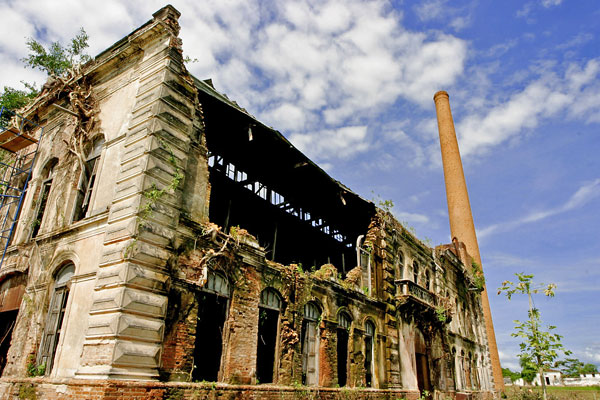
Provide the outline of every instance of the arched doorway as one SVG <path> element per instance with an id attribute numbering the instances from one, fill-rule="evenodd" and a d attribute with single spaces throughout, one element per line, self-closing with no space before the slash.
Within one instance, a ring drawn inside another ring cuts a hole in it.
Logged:
<path id="1" fill-rule="evenodd" d="M 194 356 L 194 360 L 195 368 L 192 374 L 192 379 L 198 381 L 217 381 L 221 363 L 221 359 L 223 344 L 223 329 L 226 318 L 230 294 L 230 288 L 228 280 L 224 275 L 218 272 L 210 271 L 208 275 L 207 283 L 197 295 L 198 307 L 198 318 L 196 330 L 196 338 Z"/>
<path id="2" fill-rule="evenodd" d="M 350 316 L 345 312 L 340 312 L 338 316 L 337 341 L 337 361 L 338 383 L 341 388 L 347 384 L 348 358 L 348 349 L 349 333 L 351 322 Z"/>
<path id="3" fill-rule="evenodd" d="M 426 343 L 423 334 L 417 329 L 415 337 L 415 351 L 416 371 L 418 388 L 420 392 L 423 392 L 424 390 L 431 391 L 431 387 L 429 369 L 429 363 Z"/>
<path id="4" fill-rule="evenodd" d="M 373 387 L 374 365 L 374 353 L 375 355 L 374 347 L 375 329 L 375 325 L 370 321 L 366 321 L 365 326 L 365 334 L 364 338 L 365 346 L 365 361 L 364 365 L 365 369 L 365 381 L 366 387 Z"/>
<path id="5" fill-rule="evenodd" d="M 315 303 L 309 302 L 304 307 L 304 317 L 302 325 L 302 384 L 310 386 L 314 386 L 318 384 L 318 322 L 322 313 L 319 308 Z"/>
<path id="6" fill-rule="evenodd" d="M 259 383 L 272 383 L 274 380 L 275 360 L 279 327 L 279 319 L 282 303 L 281 297 L 277 291 L 267 287 L 261 294 L 259 306 L 259 320 L 257 350 L 257 357 L 256 376 Z"/>

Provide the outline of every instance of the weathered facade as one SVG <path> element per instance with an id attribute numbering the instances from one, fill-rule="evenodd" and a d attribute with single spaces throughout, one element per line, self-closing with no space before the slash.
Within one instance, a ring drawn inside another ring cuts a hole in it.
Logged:
<path id="1" fill-rule="evenodd" d="M 364 200 L 333 179 L 289 143 L 279 132 L 265 126 L 206 82 L 191 77 L 183 63 L 176 9 L 168 6 L 154 13 L 153 19 L 64 79 L 49 81 L 40 96 L 21 113 L 45 129 L 19 217 L 0 271 L 0 369 L 0 398 L 172 399 L 195 398 L 417 398 L 424 390 L 439 397 L 490 396 L 493 382 L 481 303 L 481 281 L 462 242 L 431 248 L 419 241 L 387 212 Z M 39 129 L 27 133 L 39 138 Z"/>

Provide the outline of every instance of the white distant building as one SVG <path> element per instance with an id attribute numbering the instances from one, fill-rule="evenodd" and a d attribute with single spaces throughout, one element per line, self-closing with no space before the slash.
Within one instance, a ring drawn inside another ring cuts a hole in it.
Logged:
<path id="1" fill-rule="evenodd" d="M 593 373 L 589 374 L 581 374 L 580 377 L 574 378 L 563 378 L 564 385 L 569 386 L 587 386 L 600 385 L 600 373 Z"/>
<path id="2" fill-rule="evenodd" d="M 563 385 L 563 381 L 561 372 L 557 370 L 544 370 L 544 376 L 545 384 L 549 386 L 558 386 Z M 535 386 L 541 386 L 540 376 L 539 372 L 534 379 L 532 383 Z"/>
<path id="3" fill-rule="evenodd" d="M 558 386 L 563 385 L 563 380 L 561 372 L 556 370 L 546 370 L 544 373 L 544 377 L 546 385 L 551 386 Z M 540 376 L 539 372 L 533 380 L 531 384 L 535 386 L 541 386 Z M 512 384 L 519 386 L 524 386 L 527 384 L 523 378 L 519 378 Z"/>

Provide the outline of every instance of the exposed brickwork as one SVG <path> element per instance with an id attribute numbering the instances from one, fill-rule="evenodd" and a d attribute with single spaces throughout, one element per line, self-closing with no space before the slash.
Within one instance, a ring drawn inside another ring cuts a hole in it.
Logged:
<path id="1" fill-rule="evenodd" d="M 231 300 L 230 311 L 226 325 L 225 340 L 226 344 L 225 349 L 225 364 L 223 370 L 223 376 L 229 383 L 250 384 L 255 378 L 256 355 L 258 326 L 258 309 L 260 294 L 260 276 L 257 270 L 244 265 L 241 269 L 241 278 L 236 283 L 236 295 Z"/>
<path id="2" fill-rule="evenodd" d="M 180 288 L 175 288 L 173 292 L 176 299 L 171 296 L 170 301 L 171 306 L 169 316 L 167 320 L 168 331 L 165 336 L 161 358 L 161 367 L 160 372 L 162 377 L 167 380 L 178 381 L 186 381 L 190 379 L 190 374 L 193 368 L 194 362 L 193 356 L 195 344 L 197 319 L 198 313 L 198 306 L 195 300 L 194 292 Z"/>
<path id="3" fill-rule="evenodd" d="M 268 130 L 205 82 L 194 80 L 184 67 L 177 31 L 178 12 L 169 5 L 154 14 L 155 18 L 99 57 L 93 71 L 83 70 L 104 108 L 102 126 L 107 139 L 102 156 L 107 166 L 99 172 L 98 182 L 105 182 L 98 213 L 71 225 L 65 215 L 51 215 L 56 231 L 41 229 L 43 237 L 34 245 L 26 238 L 17 266 L 29 279 L 14 333 L 8 365 L 0 382 L 0 398 L 49 399 L 131 400 L 136 399 L 178 400 L 191 399 L 415 399 L 424 383 L 437 397 L 454 396 L 455 387 L 473 399 L 489 394 L 487 340 L 477 322 L 483 321 L 479 293 L 473 289 L 468 257 L 457 257 L 445 246 L 432 249 L 417 239 L 390 215 L 361 199 L 361 225 L 331 237 L 330 227 L 309 219 L 308 209 L 299 213 L 303 225 L 325 241 L 315 254 L 343 251 L 341 259 L 331 258 L 322 266 L 283 265 L 272 261 L 277 247 L 261 232 L 260 241 L 244 229 L 219 221 L 218 215 L 237 192 L 219 192 L 217 174 L 228 171 L 227 182 L 244 191 L 259 184 L 250 173 L 243 178 L 228 165 L 218 164 L 216 147 L 209 150 L 206 135 L 219 133 L 235 147 L 238 135 L 257 144 L 263 135 L 281 143 L 281 138 Z M 66 260 L 76 266 L 51 376 L 62 379 L 27 379 L 27 364 L 36 359 L 54 284 L 53 272 Z M 271 372 L 267 362 L 257 366 L 257 356 L 261 292 L 268 288 L 281 302 L 270 310 L 263 349 L 269 358 L 274 354 L 273 385 L 257 385 L 257 367 L 261 377 Z M 59 180 L 65 183 L 51 197 L 54 209 L 73 202 L 79 174 L 72 161 L 59 160 Z M 339 363 L 338 336 L 341 311 L 349 318 L 346 388 L 337 388 Z M 365 321 L 373 332 L 373 389 L 365 390 Z M 257 200 L 286 218 L 296 218 L 294 194 L 284 195 L 291 203 L 276 204 L 259 190 Z M 483 363 L 477 367 L 485 386 L 465 378 L 463 353 Z M 304 319 L 311 320 L 306 343 L 318 343 L 316 353 L 302 354 L 302 330 Z M 310 383 L 318 382 L 319 388 L 302 387 L 303 356 L 309 359 Z M 297 240 L 299 234 L 281 218 L 280 239 Z M 65 152 L 60 136 L 45 151 L 50 156 Z M 58 117 L 51 121 L 56 136 L 65 120 Z M 299 240 L 297 254 L 312 251 Z M 219 381 L 212 383 L 190 383 L 197 377 Z M 202 108 L 212 111 L 204 128 Z M 40 192 L 38 175 L 30 193 Z M 289 243 L 279 249 L 294 253 Z M 287 165 L 298 172 L 302 163 Z M 256 207 L 256 218 L 261 218 L 261 206 Z M 349 210 L 349 222 L 358 214 Z M 211 371 L 194 370 L 199 364 Z M 321 213 L 334 212 L 325 205 Z"/>

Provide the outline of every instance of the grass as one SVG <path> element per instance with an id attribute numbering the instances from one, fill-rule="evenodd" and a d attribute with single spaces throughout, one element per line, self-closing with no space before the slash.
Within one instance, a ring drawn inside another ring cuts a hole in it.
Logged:
<path id="1" fill-rule="evenodd" d="M 547 386 L 547 391 L 549 400 L 600 400 L 600 386 L 585 386 L 581 387 L 565 386 Z M 528 386 L 524 387 L 514 386 L 507 386 L 505 392 L 508 399 L 529 400 L 542 399 L 542 389 L 538 386 Z"/>

